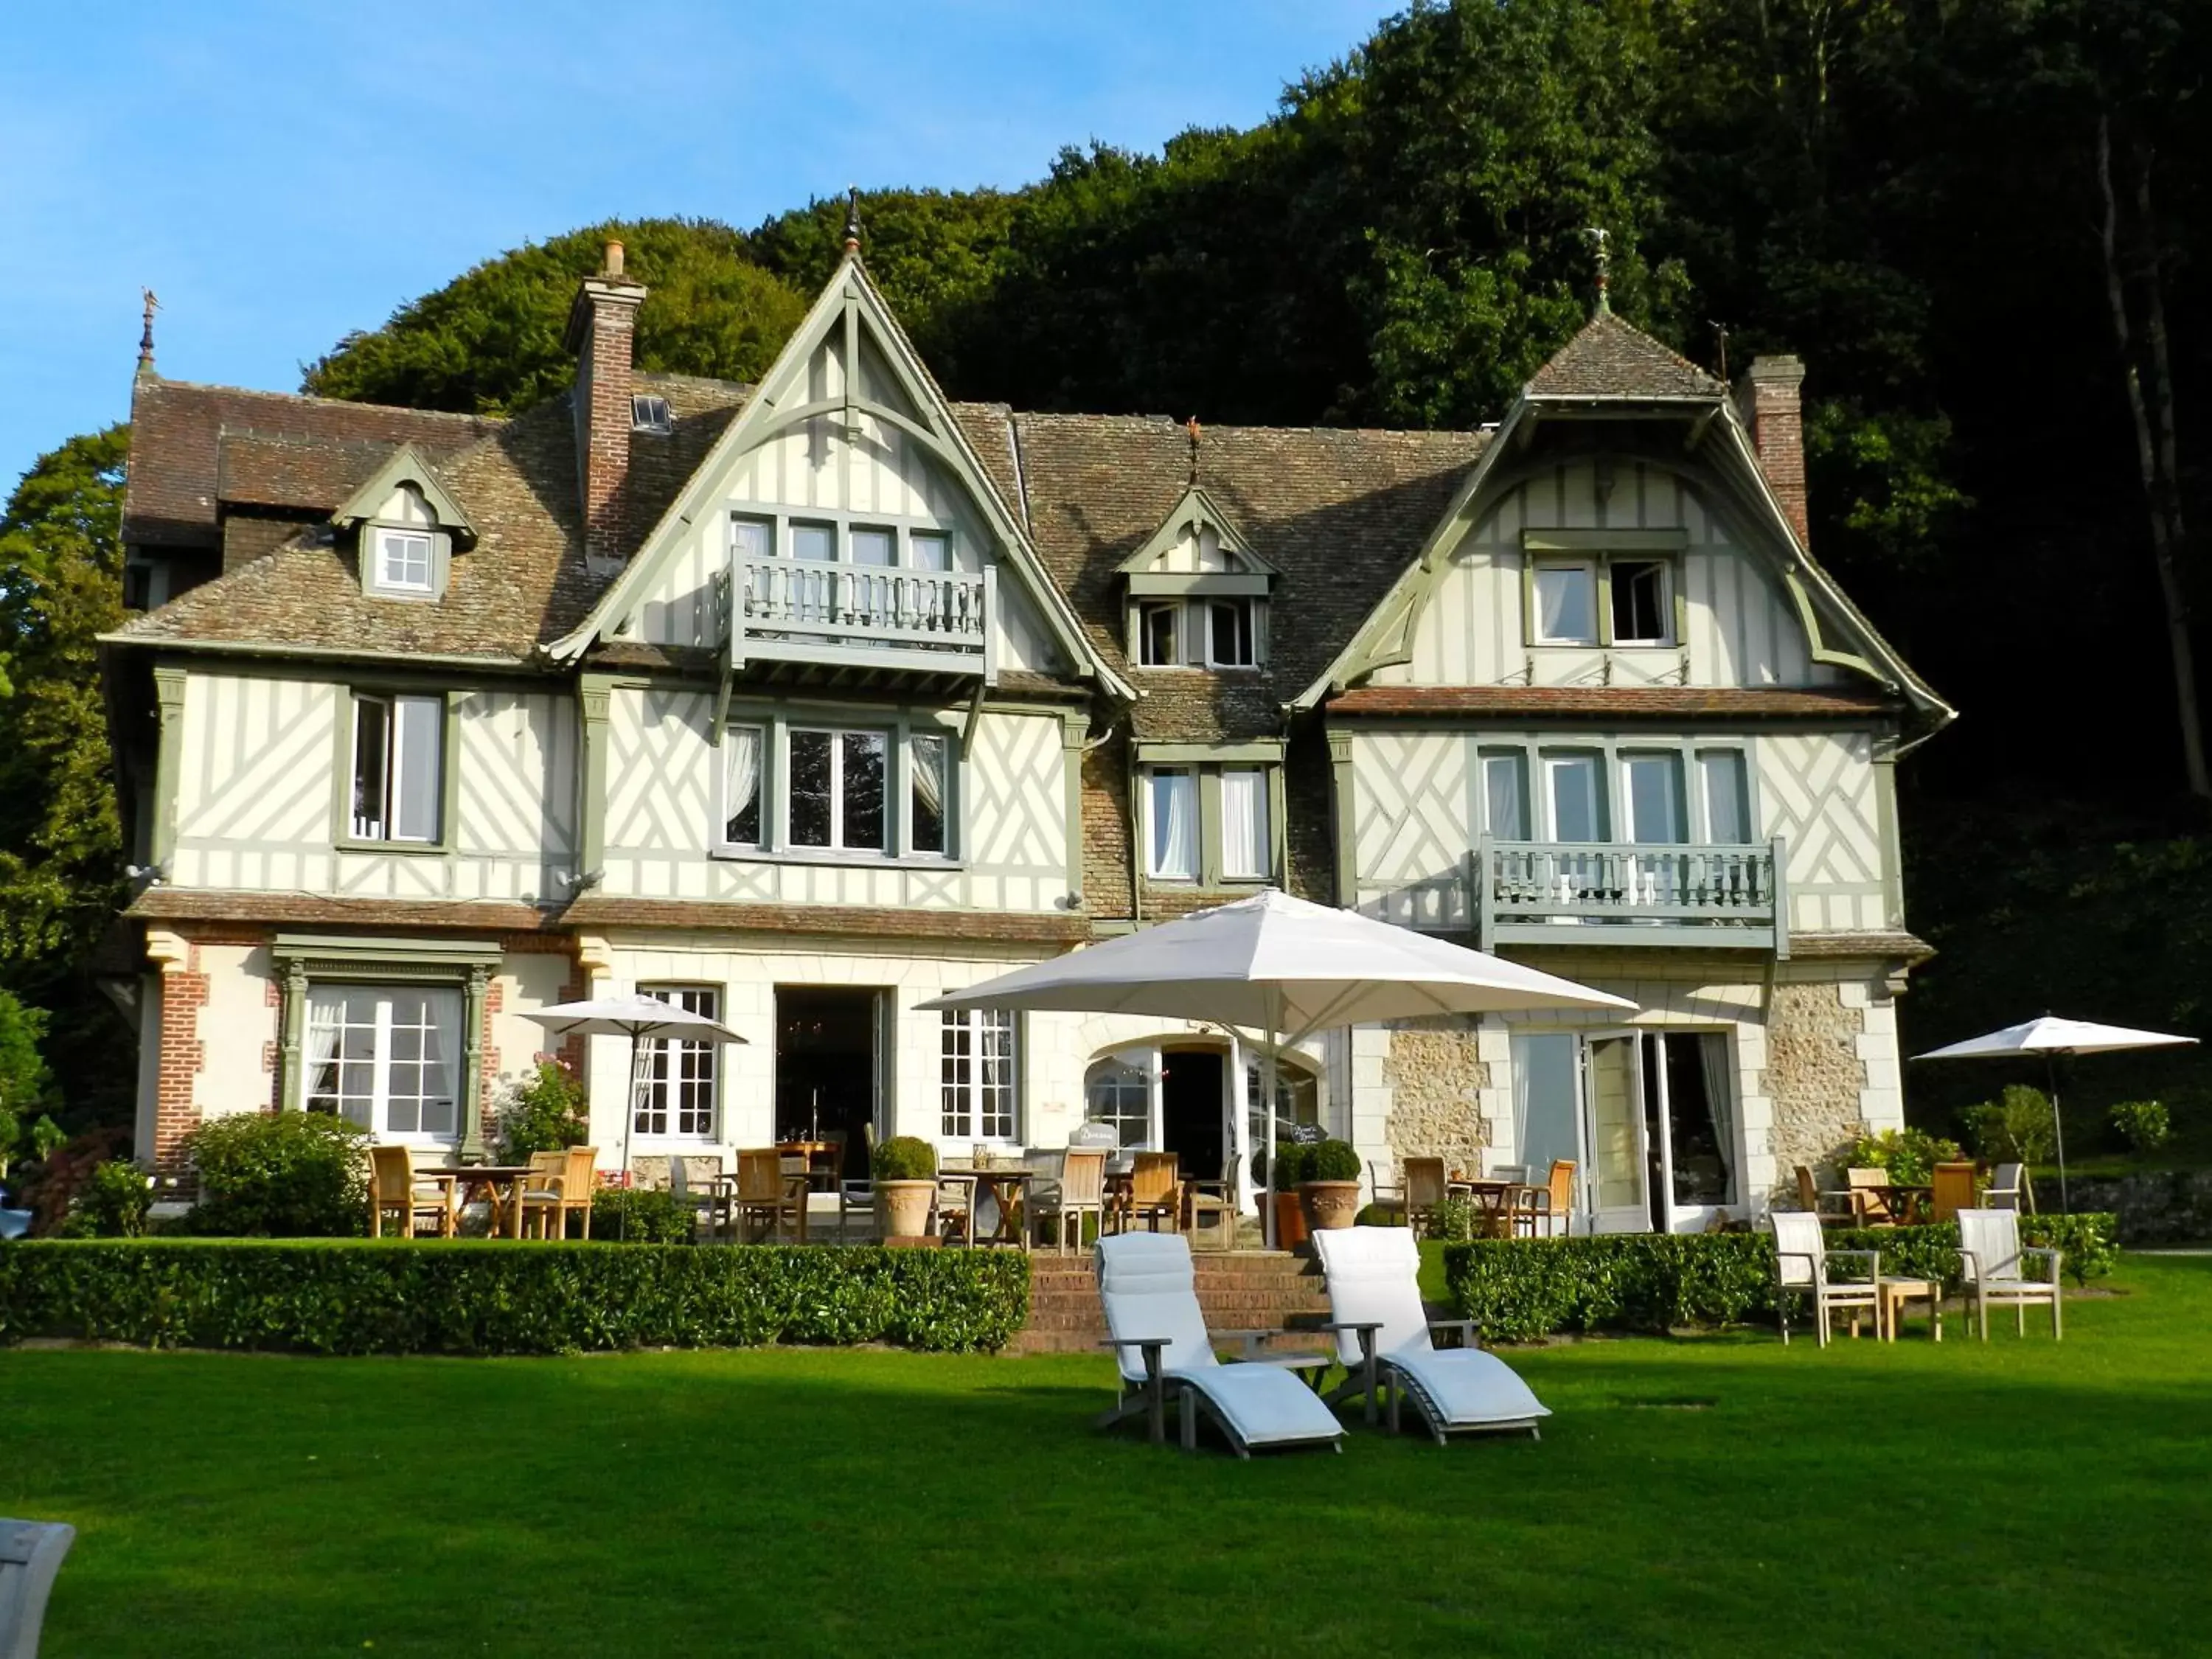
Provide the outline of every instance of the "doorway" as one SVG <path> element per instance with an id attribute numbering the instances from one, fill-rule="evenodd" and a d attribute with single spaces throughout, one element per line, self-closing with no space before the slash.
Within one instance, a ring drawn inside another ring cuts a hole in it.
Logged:
<path id="1" fill-rule="evenodd" d="M 839 1178 L 863 1178 L 866 1173 L 866 1127 L 878 1120 L 882 1081 L 878 1060 L 881 993 L 872 988 L 779 986 L 775 988 L 775 1133 L 779 1140 L 845 1137 L 845 1152 Z"/>
<path id="2" fill-rule="evenodd" d="M 1182 1175 L 1211 1180 L 1221 1174 L 1225 1158 L 1224 1122 L 1226 1055 L 1219 1049 L 1177 1049 L 1163 1052 L 1161 1083 L 1163 1150 L 1176 1153 Z"/>

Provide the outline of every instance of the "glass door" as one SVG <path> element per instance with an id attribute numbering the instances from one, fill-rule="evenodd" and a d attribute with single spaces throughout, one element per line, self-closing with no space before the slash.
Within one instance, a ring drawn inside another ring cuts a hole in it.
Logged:
<path id="1" fill-rule="evenodd" d="M 1646 1033 L 1640 1039 L 1644 1109 L 1653 1196 L 1650 1222 L 1656 1231 L 1702 1232 L 1720 1212 L 1738 1202 L 1740 1152 L 1728 1040 L 1719 1032 Z"/>
<path id="2" fill-rule="evenodd" d="M 1589 1154 L 1584 1193 L 1593 1232 L 1644 1231 L 1652 1224 L 1647 1200 L 1644 1068 L 1641 1041 L 1635 1034 L 1623 1033 L 1587 1038 L 1583 1053 L 1584 1143 Z"/>

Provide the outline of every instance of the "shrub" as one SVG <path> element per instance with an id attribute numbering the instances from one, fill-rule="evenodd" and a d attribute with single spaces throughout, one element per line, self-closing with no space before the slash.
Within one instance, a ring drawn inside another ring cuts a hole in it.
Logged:
<path id="1" fill-rule="evenodd" d="M 1300 1143 L 1279 1141 L 1275 1152 L 1275 1185 L 1278 1191 L 1291 1191 L 1304 1181 L 1314 1178 L 1310 1171 L 1315 1146 Z M 1266 1179 L 1266 1160 L 1264 1152 L 1255 1158 L 1255 1176 L 1263 1184 Z"/>
<path id="2" fill-rule="evenodd" d="M 2166 1106 L 2157 1100 L 2118 1103 L 2110 1109 L 2110 1120 L 2132 1149 L 2140 1153 L 2150 1153 L 2163 1146 L 2171 1135 L 2171 1121 Z"/>
<path id="3" fill-rule="evenodd" d="M 1933 1136 L 1923 1130 L 1909 1127 L 1900 1130 L 1888 1130 L 1877 1136 L 1861 1135 L 1852 1146 L 1850 1161 L 1853 1166 L 1879 1167 L 1887 1172 L 1893 1182 L 1907 1185 L 1929 1185 L 1935 1164 L 1959 1160 L 1964 1154 L 1957 1142 Z"/>
<path id="4" fill-rule="evenodd" d="M 1307 1153 L 1302 1182 L 1338 1182 L 1356 1181 L 1360 1179 L 1362 1166 L 1358 1152 L 1349 1143 L 1335 1139 L 1329 1139 L 1304 1151 Z"/>
<path id="5" fill-rule="evenodd" d="M 938 1172 L 936 1149 L 928 1142 L 914 1136 L 896 1136 L 879 1143 L 873 1154 L 872 1174 L 876 1182 L 933 1179 Z"/>
<path id="6" fill-rule="evenodd" d="M 26 1158 L 44 1161 L 65 1143 L 68 1137 L 50 1117 L 43 1114 L 27 1125 L 20 1115 L 0 1106 L 0 1181 L 5 1181 L 15 1162 Z"/>
<path id="7" fill-rule="evenodd" d="M 2055 1154 L 2055 1133 L 2051 1103 L 2043 1092 L 2027 1085 L 2012 1085 L 2003 1088 L 1997 1100 L 1965 1108 L 1961 1113 L 1980 1156 L 1992 1162 L 2015 1161 L 2030 1164 L 2048 1163 Z"/>
<path id="8" fill-rule="evenodd" d="M 137 1237 L 144 1235 L 153 1197 L 148 1176 L 133 1163 L 110 1158 L 95 1165 L 77 1194 L 64 1226 L 70 1233 L 94 1237 Z"/>
<path id="9" fill-rule="evenodd" d="M 0 1341 L 65 1335 L 142 1345 L 353 1354 L 538 1354 L 631 1348 L 883 1342 L 934 1352 L 998 1348 L 1024 1326 L 1029 1308 L 1029 1261 L 1018 1251 L 892 1250 L 870 1247 L 608 1248 L 596 1243 L 358 1241 L 339 1243 L 153 1240 L 40 1241 L 0 1249 Z"/>
<path id="10" fill-rule="evenodd" d="M 1431 1238 L 1449 1242 L 1466 1242 L 1476 1237 L 1481 1229 L 1481 1212 L 1469 1199 L 1449 1194 L 1443 1201 L 1431 1209 L 1427 1217 L 1425 1235 Z"/>
<path id="11" fill-rule="evenodd" d="M 590 1220 L 590 1237 L 595 1240 L 629 1243 L 689 1244 L 694 1237 L 696 1210 L 667 1189 L 603 1188 L 594 1193 Z"/>
<path id="12" fill-rule="evenodd" d="M 367 1231 L 367 1131 L 331 1114 L 289 1111 L 242 1114 L 210 1120 L 186 1137 L 183 1145 L 198 1173 L 202 1200 L 191 1213 L 188 1230 L 200 1234 L 293 1237 L 354 1236 Z"/>
<path id="13" fill-rule="evenodd" d="M 514 1085 L 496 1119 L 501 1163 L 523 1164 L 534 1153 L 582 1146 L 590 1132 L 584 1109 L 585 1092 L 582 1084 L 564 1065 L 552 1060 L 540 1060 L 530 1081 Z"/>

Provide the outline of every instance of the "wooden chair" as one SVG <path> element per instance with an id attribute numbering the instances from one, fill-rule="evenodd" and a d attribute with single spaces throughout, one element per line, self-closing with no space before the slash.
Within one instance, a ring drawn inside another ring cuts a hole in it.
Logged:
<path id="1" fill-rule="evenodd" d="M 1802 1164 L 1794 1166 L 1799 1209 L 1816 1215 L 1823 1226 L 1850 1226 L 1858 1223 L 1855 1199 L 1849 1189 L 1820 1189 L 1811 1168 Z M 1844 1207 L 1838 1209 L 1832 1206 L 1838 1202 Z"/>
<path id="2" fill-rule="evenodd" d="M 1528 1237 L 1537 1237 L 1540 1230 L 1548 1236 L 1561 1236 L 1571 1227 L 1573 1198 L 1574 1161 L 1563 1159 L 1553 1161 L 1545 1185 L 1525 1185 L 1516 1189 L 1510 1199 L 1510 1212 L 1516 1231 Z"/>
<path id="3" fill-rule="evenodd" d="M 566 1238 L 568 1217 L 579 1213 L 584 1218 L 580 1236 L 589 1238 L 589 1218 L 596 1182 L 596 1148 L 582 1147 L 534 1153 L 529 1160 L 533 1172 L 526 1181 L 522 1200 L 524 1235 L 544 1238 Z"/>
<path id="4" fill-rule="evenodd" d="M 738 1156 L 737 1203 L 738 1232 L 745 1242 L 757 1243 L 775 1236 L 788 1225 L 794 1237 L 805 1239 L 804 1185 L 795 1197 L 785 1175 L 783 1157 L 773 1147 L 740 1151 Z"/>
<path id="5" fill-rule="evenodd" d="M 1122 1231 L 1132 1230 L 1136 1220 L 1144 1219 L 1149 1231 L 1158 1231 L 1164 1222 L 1170 1231 L 1175 1231 L 1181 1212 L 1178 1158 L 1175 1153 L 1140 1152 L 1133 1155 L 1128 1195 L 1120 1219 Z"/>
<path id="6" fill-rule="evenodd" d="M 709 1242 L 719 1240 L 726 1226 L 733 1239 L 736 1234 L 732 1195 L 723 1179 L 720 1157 L 711 1155 L 672 1156 L 669 1160 L 669 1189 L 679 1203 L 687 1206 L 692 1212 L 695 1227 L 702 1220 L 706 1225 Z"/>
<path id="7" fill-rule="evenodd" d="M 1931 1182 L 1931 1219 L 1938 1223 L 1954 1219 L 1960 1210 L 1977 1206 L 1977 1169 L 1971 1161 L 1938 1163 L 1934 1167 Z"/>
<path id="8" fill-rule="evenodd" d="M 1447 1197 L 1446 1164 L 1443 1158 L 1407 1158 L 1402 1163 L 1403 1180 L 1401 1206 L 1405 1224 L 1419 1236 L 1424 1226 L 1437 1212 Z"/>
<path id="9" fill-rule="evenodd" d="M 1103 1235 L 1103 1198 L 1107 1152 L 1103 1149 L 1070 1148 L 1061 1155 L 1057 1185 L 1031 1191 L 1032 1212 L 1039 1224 L 1049 1224 L 1056 1248 L 1065 1252 L 1071 1240 L 1075 1249 L 1082 1248 L 1082 1219 L 1086 1213 L 1097 1218 L 1099 1232 Z"/>
<path id="10" fill-rule="evenodd" d="M 878 1141 L 872 1121 L 864 1123 L 865 1145 L 869 1174 L 862 1179 L 847 1179 L 841 1176 L 837 1184 L 839 1233 L 841 1240 L 848 1237 L 851 1216 L 857 1213 L 865 1217 L 872 1229 L 878 1223 L 872 1175 L 873 1158 Z"/>
<path id="11" fill-rule="evenodd" d="M 1406 1212 L 1407 1195 L 1403 1177 L 1396 1185 L 1386 1182 L 1376 1163 L 1370 1159 L 1367 1164 L 1373 1205 L 1378 1209 L 1395 1212 L 1402 1222 L 1410 1226 L 1411 1223 Z"/>
<path id="12" fill-rule="evenodd" d="M 53 1583 L 75 1538 L 75 1528 L 65 1523 L 0 1519 L 0 1659 L 36 1659 L 46 1609 Z"/>
<path id="13" fill-rule="evenodd" d="M 1848 1187 L 1857 1224 L 1868 1226 L 1889 1226 L 1897 1224 L 1897 1218 L 1890 1208 L 1887 1196 L 1876 1188 L 1890 1184 L 1887 1170 L 1854 1167 L 1846 1170 Z"/>
<path id="14" fill-rule="evenodd" d="M 970 1248 L 974 1245 L 975 1178 L 957 1174 L 939 1174 L 933 1212 L 933 1231 L 948 1244 L 956 1243 Z"/>
<path id="15" fill-rule="evenodd" d="M 1807 1212 L 1770 1211 L 1768 1215 L 1776 1245 L 1778 1315 L 1785 1346 L 1790 1340 L 1789 1297 L 1801 1294 L 1811 1299 L 1819 1345 L 1825 1347 L 1830 1340 L 1831 1315 L 1838 1309 L 1849 1313 L 1852 1337 L 1858 1336 L 1861 1313 L 1870 1309 L 1874 1312 L 1877 1335 L 1881 1334 L 1880 1258 L 1878 1251 L 1832 1251 L 1826 1247 L 1818 1218 Z M 1830 1263 L 1842 1261 L 1863 1262 L 1863 1278 L 1832 1279 Z"/>
<path id="16" fill-rule="evenodd" d="M 1194 1179 L 1182 1182 L 1182 1227 L 1197 1249 L 1209 1225 L 1219 1226 L 1218 1248 L 1227 1252 L 1236 1248 L 1237 1219 L 1237 1189 L 1233 1156 L 1218 1180 Z"/>
<path id="17" fill-rule="evenodd" d="M 385 1217 L 396 1212 L 402 1218 L 406 1236 L 416 1237 L 416 1223 L 425 1215 L 432 1218 L 440 1237 L 452 1238 L 457 1232 L 458 1205 L 454 1177 L 444 1176 L 417 1176 L 413 1172 L 410 1151 L 404 1146 L 384 1146 L 371 1148 L 368 1194 L 371 1237 L 382 1237 Z"/>

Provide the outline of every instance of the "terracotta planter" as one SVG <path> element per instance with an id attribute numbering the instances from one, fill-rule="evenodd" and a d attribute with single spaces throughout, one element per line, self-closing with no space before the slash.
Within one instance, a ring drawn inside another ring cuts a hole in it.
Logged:
<path id="1" fill-rule="evenodd" d="M 1315 1231 L 1352 1227 L 1360 1207 L 1361 1183 L 1358 1180 L 1304 1182 L 1298 1189 L 1309 1227 Z"/>
<path id="2" fill-rule="evenodd" d="M 878 1181 L 875 1187 L 883 1221 L 884 1237 L 921 1237 L 929 1231 L 929 1213 L 938 1185 L 934 1180 Z"/>
<path id="3" fill-rule="evenodd" d="M 1278 1192 L 1274 1196 L 1277 1249 L 1286 1250 L 1294 1249 L 1308 1243 L 1309 1232 L 1299 1194 L 1296 1192 Z"/>

